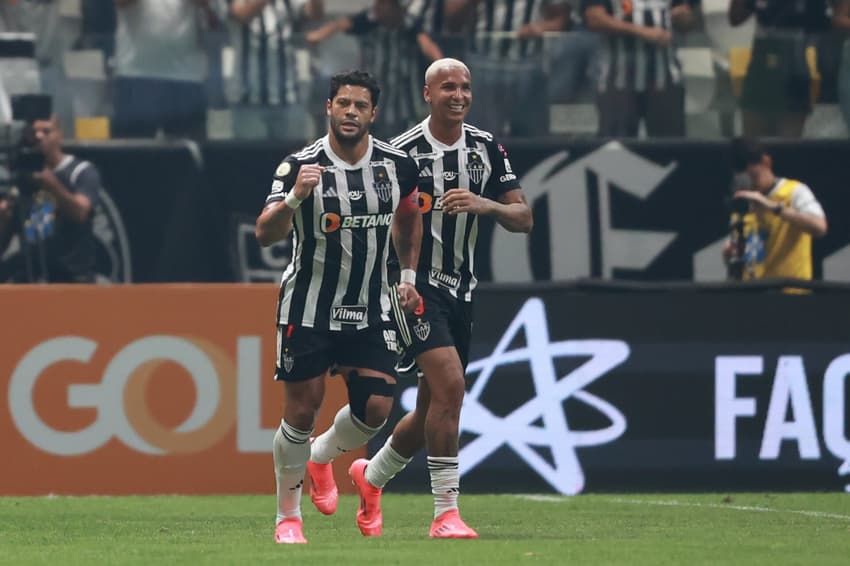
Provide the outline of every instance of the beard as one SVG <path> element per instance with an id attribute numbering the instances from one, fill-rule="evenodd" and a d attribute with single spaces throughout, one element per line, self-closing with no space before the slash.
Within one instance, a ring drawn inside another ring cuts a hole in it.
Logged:
<path id="1" fill-rule="evenodd" d="M 361 124 L 358 130 L 353 134 L 348 134 L 341 131 L 342 122 L 330 117 L 330 127 L 339 144 L 345 146 L 353 146 L 357 145 L 369 131 L 368 126 Z"/>

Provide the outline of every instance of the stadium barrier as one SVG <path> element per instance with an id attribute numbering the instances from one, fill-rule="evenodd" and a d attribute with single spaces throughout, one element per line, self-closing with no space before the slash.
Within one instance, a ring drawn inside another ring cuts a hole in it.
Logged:
<path id="1" fill-rule="evenodd" d="M 592 139 L 505 141 L 513 168 L 535 211 L 535 228 L 530 237 L 510 234 L 483 221 L 479 234 L 478 272 L 483 281 L 507 282 L 558 281 L 588 277 L 649 281 L 674 280 L 697 281 L 723 280 L 726 274 L 719 252 L 728 230 L 729 212 L 725 205 L 731 182 L 731 157 L 726 143 L 718 141 L 664 140 L 614 142 Z M 265 282 L 277 280 L 290 255 L 287 242 L 261 250 L 253 236 L 253 225 L 270 187 L 272 173 L 283 156 L 297 148 L 268 143 L 210 142 L 200 146 L 187 143 L 114 142 L 69 145 L 69 150 L 98 164 L 113 201 L 117 221 L 95 223 L 102 244 L 102 272 L 116 273 L 109 263 L 130 256 L 133 282 Z M 850 161 L 850 144 L 834 141 L 797 141 L 769 143 L 777 173 L 809 183 L 825 208 L 830 224 L 829 234 L 814 244 L 815 275 L 826 280 L 850 281 L 850 223 L 843 221 L 850 206 L 850 194 L 834 166 Z M 127 245 L 116 246 L 116 223 L 126 227 Z"/>
<path id="2" fill-rule="evenodd" d="M 568 284 L 484 285 L 478 294 L 462 427 L 461 467 L 464 492 L 547 492 L 743 490 L 850 490 L 850 432 L 847 427 L 850 319 L 845 314 L 850 285 L 783 281 L 733 285 L 655 284 L 579 281 Z M 0 308 L 4 322 L 0 376 L 3 399 L 0 426 L 7 461 L 0 476 L 0 495 L 178 493 L 273 493 L 271 439 L 281 414 L 283 389 L 271 379 L 275 347 L 273 285 L 219 285 L 51 286 L 5 286 L 0 289 Z M 427 472 L 421 456 L 393 481 L 392 490 L 428 491 Z M 340 381 L 332 378 L 317 430 L 324 431 L 346 396 Z M 413 404 L 415 384 L 403 382 L 391 423 Z M 339 488 L 347 490 L 346 465 L 363 450 L 346 455 L 336 467 Z M 790 295 L 781 289 L 810 286 L 812 293 Z M 369 446 L 371 454 L 383 443 L 383 436 Z"/>
<path id="3" fill-rule="evenodd" d="M 0 416 L 5 462 L 0 479 L 0 495 L 87 494 L 131 494 L 274 493 L 275 483 L 271 453 L 272 439 L 282 416 L 283 386 L 274 381 L 276 287 L 269 285 L 194 285 L 58 286 L 5 286 L 0 289 L 0 309 L 4 326 L 0 360 L 3 406 Z M 347 395 L 341 378 L 330 379 L 317 430 L 326 430 Z M 360 449 L 340 457 L 338 484 L 343 492 L 352 488 L 345 475 L 349 463 L 366 452 Z"/>
<path id="4" fill-rule="evenodd" d="M 702 285 L 580 281 L 569 284 L 487 285 L 477 294 L 466 398 L 461 416 L 461 466 L 463 492 L 518 492 L 681 491 L 850 490 L 850 430 L 847 425 L 850 402 L 850 319 L 845 315 L 850 285 L 787 281 Z M 422 456 L 393 481 L 394 490 L 426 490 L 429 483 Z M 410 384 L 400 392 L 394 418 L 414 405 L 415 390 Z M 803 295 L 782 293 L 786 287 L 808 287 L 814 292 Z M 377 437 L 369 448 L 374 453 L 384 440 Z"/>

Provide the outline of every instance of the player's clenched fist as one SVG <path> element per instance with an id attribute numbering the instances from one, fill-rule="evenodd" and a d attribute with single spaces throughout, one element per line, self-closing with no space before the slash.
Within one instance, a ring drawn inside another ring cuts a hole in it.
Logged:
<path id="1" fill-rule="evenodd" d="M 408 313 L 412 313 L 420 303 L 420 297 L 414 285 L 407 283 L 400 283 L 397 288 L 399 304 L 404 311 Z"/>
<path id="2" fill-rule="evenodd" d="M 319 184 L 324 167 L 314 164 L 307 164 L 300 167 L 293 190 L 296 196 L 299 200 L 303 200 L 309 197 L 315 187 Z"/>

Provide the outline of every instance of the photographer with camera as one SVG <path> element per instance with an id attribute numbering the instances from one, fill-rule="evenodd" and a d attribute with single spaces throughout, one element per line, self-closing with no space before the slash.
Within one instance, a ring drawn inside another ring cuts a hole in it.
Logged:
<path id="1" fill-rule="evenodd" d="M 732 142 L 732 155 L 735 174 L 735 187 L 731 204 L 732 211 L 731 234 L 723 249 L 723 255 L 732 279 L 791 278 L 812 280 L 812 238 L 821 238 L 827 234 L 827 221 L 822 207 L 809 187 L 799 181 L 778 177 L 774 174 L 772 158 L 758 141 L 739 137 Z"/>
<path id="2" fill-rule="evenodd" d="M 28 282 L 92 283 L 95 279 L 95 243 L 93 231 L 93 212 L 101 186 L 100 176 L 95 165 L 63 152 L 62 147 L 63 136 L 54 114 L 48 118 L 36 119 L 28 126 L 32 153 L 43 155 L 44 167 L 36 171 L 18 171 L 16 186 L 0 198 L 0 259 L 0 281 Z M 8 248 L 17 232 L 19 248 L 14 252 Z"/>

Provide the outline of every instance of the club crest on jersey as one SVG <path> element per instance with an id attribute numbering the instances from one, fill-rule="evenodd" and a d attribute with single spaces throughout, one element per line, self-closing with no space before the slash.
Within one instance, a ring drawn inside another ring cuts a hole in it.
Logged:
<path id="1" fill-rule="evenodd" d="M 424 342 L 428 338 L 430 334 L 431 328 L 430 322 L 426 321 L 423 322 L 421 319 L 417 319 L 417 323 L 413 327 L 415 333 L 419 340 Z"/>
<path id="2" fill-rule="evenodd" d="M 293 370 L 295 359 L 288 351 L 283 353 L 282 359 L 284 368 L 287 373 L 289 373 Z"/>
<path id="3" fill-rule="evenodd" d="M 379 199 L 383 202 L 389 202 L 392 196 L 392 183 L 386 168 L 384 165 L 372 165 L 373 185 Z"/>
<path id="4" fill-rule="evenodd" d="M 470 178 L 474 183 L 479 184 L 482 182 L 485 171 L 485 166 L 482 157 L 478 152 L 473 150 L 467 153 L 467 164 L 466 166 L 467 172 Z"/>

